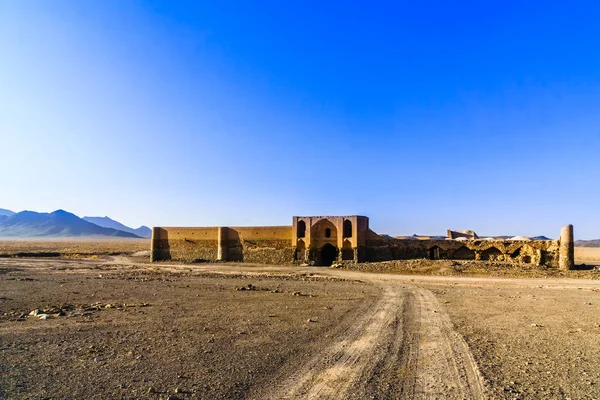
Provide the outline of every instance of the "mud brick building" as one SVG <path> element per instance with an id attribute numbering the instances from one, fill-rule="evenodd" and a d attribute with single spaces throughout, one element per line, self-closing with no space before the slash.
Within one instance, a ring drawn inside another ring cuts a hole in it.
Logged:
<path id="1" fill-rule="evenodd" d="M 171 260 L 189 262 L 214 261 L 231 261 L 274 264 L 297 263 L 307 263 L 326 266 L 336 262 L 345 261 L 361 262 L 424 258 L 432 259 L 485 260 L 543 265 L 570 269 L 574 265 L 572 225 L 564 226 L 557 240 L 505 239 L 482 239 L 475 235 L 456 235 L 454 231 L 449 231 L 449 237 L 428 239 L 398 238 L 378 234 L 369 229 L 369 219 L 364 216 L 293 216 L 291 226 L 234 227 L 153 227 L 151 261 Z"/>

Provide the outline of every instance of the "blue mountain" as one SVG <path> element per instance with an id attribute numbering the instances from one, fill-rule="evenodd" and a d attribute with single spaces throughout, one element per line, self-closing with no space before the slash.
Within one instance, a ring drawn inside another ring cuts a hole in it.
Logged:
<path id="1" fill-rule="evenodd" d="M 92 236 L 101 236 L 131 238 L 138 238 L 139 236 L 132 233 L 99 226 L 84 220 L 71 213 L 62 210 L 58 210 L 51 213 L 41 213 L 30 211 L 24 211 L 0 218 L 0 237 L 63 237 Z"/>
<path id="2" fill-rule="evenodd" d="M 152 230 L 146 226 L 141 226 L 135 229 L 129 227 L 106 216 L 104 217 L 83 217 L 83 220 L 90 222 L 102 227 L 116 229 L 122 231 L 131 233 L 141 237 L 149 238 L 152 234 Z"/>
<path id="3" fill-rule="evenodd" d="M 0 208 L 0 216 L 10 216 L 15 214 L 15 212 L 11 211 L 12 210 L 4 209 Z"/>

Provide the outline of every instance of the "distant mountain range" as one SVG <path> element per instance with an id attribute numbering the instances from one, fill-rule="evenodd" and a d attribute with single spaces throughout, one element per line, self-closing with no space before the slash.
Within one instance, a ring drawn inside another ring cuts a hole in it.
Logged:
<path id="1" fill-rule="evenodd" d="M 575 246 L 580 247 L 600 247 L 600 239 L 596 239 L 594 240 L 579 240 L 575 241 Z"/>
<path id="2" fill-rule="evenodd" d="M 82 218 L 84 220 L 102 227 L 109 228 L 131 233 L 141 237 L 149 238 L 152 234 L 152 230 L 146 226 L 142 226 L 136 229 L 133 229 L 125 225 L 106 216 L 104 217 L 86 217 L 88 216 Z"/>
<path id="3" fill-rule="evenodd" d="M 144 226 L 134 230 L 107 217 L 100 220 L 110 220 L 115 226 L 119 226 L 123 229 L 117 229 L 111 226 L 102 226 L 96 223 L 90 222 L 64 210 L 58 210 L 51 213 L 40 213 L 32 211 L 24 211 L 16 213 L 9 210 L 0 209 L 0 237 L 80 237 L 84 236 L 105 237 L 115 237 L 132 238 L 149 237 L 148 232 L 151 233 L 150 229 Z"/>

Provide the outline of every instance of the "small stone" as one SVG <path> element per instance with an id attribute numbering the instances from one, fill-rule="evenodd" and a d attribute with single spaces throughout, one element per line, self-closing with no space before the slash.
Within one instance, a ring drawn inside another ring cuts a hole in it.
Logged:
<path id="1" fill-rule="evenodd" d="M 37 316 L 39 319 L 46 320 L 50 318 L 50 315 L 46 314 L 38 314 Z"/>
<path id="2" fill-rule="evenodd" d="M 317 321 L 310 318 L 306 321 L 310 323 L 311 322 L 317 322 Z"/>
<path id="3" fill-rule="evenodd" d="M 29 314 L 31 316 L 38 316 L 36 315 L 40 314 L 40 310 L 38 309 L 34 309 L 36 310 L 32 310 Z"/>
<path id="4" fill-rule="evenodd" d="M 168 400 L 180 400 L 179 397 L 178 397 L 174 395 L 170 395 L 167 399 Z"/>
<path id="5" fill-rule="evenodd" d="M 151 386 L 152 387 L 149 387 L 147 392 L 150 394 L 152 394 L 156 393 L 156 389 L 155 388 Z"/>
<path id="6" fill-rule="evenodd" d="M 208 341 L 208 343 L 214 343 L 215 340 L 212 336 Z"/>

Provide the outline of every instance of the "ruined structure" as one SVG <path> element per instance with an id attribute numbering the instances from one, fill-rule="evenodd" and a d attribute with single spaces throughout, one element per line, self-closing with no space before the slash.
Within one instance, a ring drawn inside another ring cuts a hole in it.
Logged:
<path id="1" fill-rule="evenodd" d="M 235 227 L 204 227 L 194 228 L 172 227 L 153 227 L 151 261 L 171 260 L 189 262 L 214 261 L 233 261 L 276 264 L 291 263 L 313 263 L 317 265 L 328 265 L 342 261 L 360 262 L 423 258 L 431 259 L 486 260 L 544 265 L 569 269 L 574 265 L 573 225 L 563 227 L 560 238 L 555 240 L 505 239 L 479 239 L 474 232 L 448 231 L 450 237 L 445 239 L 409 240 L 380 235 L 369 229 L 369 219 L 364 216 L 319 216 L 293 217 L 292 226 Z"/>
<path id="2" fill-rule="evenodd" d="M 451 230 L 447 230 L 447 237 L 451 239 L 456 239 L 461 237 L 469 239 L 479 239 L 478 235 L 473 231 L 471 230 L 455 231 Z"/>
<path id="3" fill-rule="evenodd" d="M 559 255 L 559 267 L 562 269 L 571 269 L 574 265 L 574 242 L 573 225 L 566 225 L 561 230 L 561 235 L 559 241 L 560 246 Z"/>

